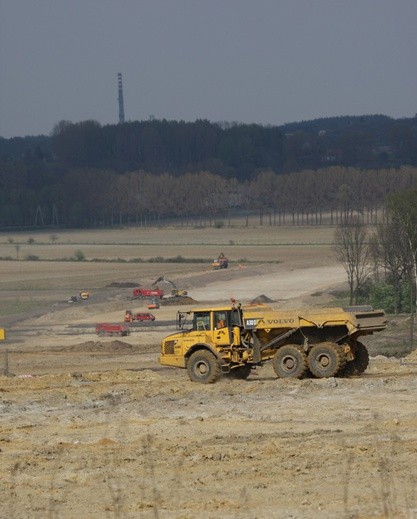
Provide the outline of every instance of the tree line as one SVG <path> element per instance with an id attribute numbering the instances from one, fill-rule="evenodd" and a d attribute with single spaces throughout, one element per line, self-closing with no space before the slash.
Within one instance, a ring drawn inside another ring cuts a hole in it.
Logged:
<path id="1" fill-rule="evenodd" d="M 258 212 L 261 224 L 320 224 L 325 212 L 330 212 L 331 223 L 337 223 L 342 215 L 354 211 L 373 221 L 387 194 L 412 185 L 417 165 L 417 118 L 394 120 L 385 116 L 364 116 L 321 119 L 275 127 L 210 122 L 202 120 L 191 123 L 172 121 L 140 121 L 103 126 L 93 120 L 74 123 L 63 121 L 57 124 L 50 136 L 0 139 L 0 225 L 4 227 L 15 226 L 72 226 L 111 225 L 163 220 L 172 217 L 189 224 L 199 218 L 212 223 L 215 218 L 224 218 L 237 211 L 248 215 Z"/>
<path id="2" fill-rule="evenodd" d="M 207 171 L 203 171 L 176 176 L 166 173 L 156 175 L 141 171 L 118 174 L 112 171 L 92 169 L 74 169 L 61 174 L 58 181 L 51 175 L 47 184 L 38 189 L 32 185 L 31 175 L 36 173 L 28 169 L 17 168 L 0 177 L 2 203 L 0 207 L 0 227 L 21 226 L 89 227 L 133 225 L 163 225 L 166 221 L 176 219 L 180 225 L 214 225 L 220 221 L 225 225 L 230 225 L 231 216 L 238 214 L 245 217 L 247 226 L 250 218 L 256 217 L 261 225 L 319 225 L 324 223 L 336 225 L 355 215 L 362 221 L 368 223 L 378 223 L 387 196 L 402 189 L 410 189 L 417 184 L 417 168 L 407 167 L 396 169 L 364 171 L 352 168 L 333 167 L 315 171 L 305 171 L 288 174 L 277 174 L 270 170 L 260 172 L 254 179 L 240 182 L 234 178 L 228 179 Z"/>

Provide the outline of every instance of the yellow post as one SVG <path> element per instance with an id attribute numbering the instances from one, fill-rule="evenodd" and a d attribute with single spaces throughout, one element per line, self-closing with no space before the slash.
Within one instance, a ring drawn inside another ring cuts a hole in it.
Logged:
<path id="1" fill-rule="evenodd" d="M 2 328 L 0 328 L 0 340 L 5 340 L 6 336 L 6 330 Z"/>

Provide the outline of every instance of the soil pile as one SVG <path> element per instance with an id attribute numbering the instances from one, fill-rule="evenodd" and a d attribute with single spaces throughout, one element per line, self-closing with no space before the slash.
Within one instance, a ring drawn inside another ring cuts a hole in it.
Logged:
<path id="1" fill-rule="evenodd" d="M 260 295 L 251 301 L 251 304 L 266 304 L 273 303 L 273 300 L 268 297 L 267 296 L 262 294 L 263 295 Z"/>
<path id="2" fill-rule="evenodd" d="M 107 285 L 106 284 L 106 288 L 134 288 L 140 286 L 140 284 L 139 283 L 131 282 L 113 282 Z"/>
<path id="3" fill-rule="evenodd" d="M 188 305 L 193 305 L 198 304 L 198 301 L 195 301 L 192 297 L 188 296 L 171 296 L 173 297 L 166 298 L 161 300 L 161 305 L 166 306 Z"/>

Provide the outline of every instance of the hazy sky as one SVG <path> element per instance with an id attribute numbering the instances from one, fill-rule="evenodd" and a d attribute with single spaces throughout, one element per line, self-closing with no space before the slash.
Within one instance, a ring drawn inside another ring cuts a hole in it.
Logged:
<path id="1" fill-rule="evenodd" d="M 117 72 L 123 73 L 126 120 L 163 119 L 192 121 L 201 118 L 215 122 L 222 121 L 279 125 L 289 122 L 341 115 L 384 114 L 397 118 L 415 116 L 417 108 L 417 0 L 0 0 L 0 137 L 49 134 L 56 123 L 63 119 L 75 122 L 94 119 L 103 124 L 118 123 Z"/>

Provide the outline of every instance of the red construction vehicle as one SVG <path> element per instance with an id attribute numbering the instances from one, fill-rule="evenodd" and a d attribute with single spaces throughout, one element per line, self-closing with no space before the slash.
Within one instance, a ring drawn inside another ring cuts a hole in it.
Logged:
<path id="1" fill-rule="evenodd" d="M 153 310 L 161 308 L 158 302 L 154 297 L 151 302 L 147 305 L 148 309 L 153 309 Z"/>
<path id="2" fill-rule="evenodd" d="M 124 318 L 125 323 L 126 322 L 141 321 L 153 321 L 155 320 L 155 316 L 151 313 L 134 312 L 131 310 L 126 310 Z"/>
<path id="3" fill-rule="evenodd" d="M 128 325 L 122 324 L 104 323 L 100 323 L 96 325 L 96 331 L 97 335 L 102 336 L 126 336 L 130 334 L 130 330 Z"/>
<path id="4" fill-rule="evenodd" d="M 135 288 L 133 291 L 133 297 L 138 298 L 162 298 L 164 295 L 164 291 L 158 288 L 152 289 L 147 289 Z"/>

